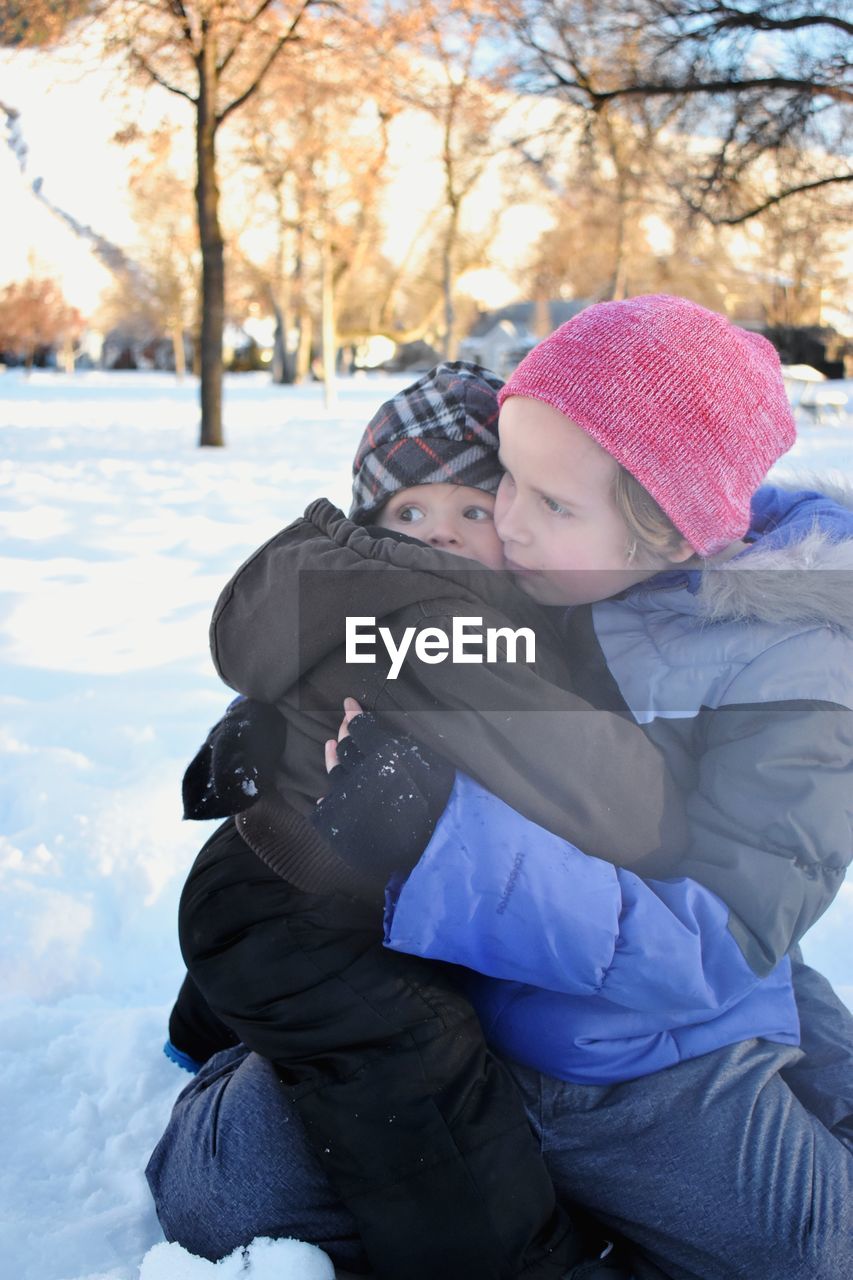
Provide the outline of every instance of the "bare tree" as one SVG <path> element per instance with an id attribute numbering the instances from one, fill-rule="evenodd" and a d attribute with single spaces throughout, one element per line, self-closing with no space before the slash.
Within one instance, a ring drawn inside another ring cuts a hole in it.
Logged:
<path id="1" fill-rule="evenodd" d="M 283 335 L 291 325 L 302 339 L 310 335 L 312 315 L 318 315 L 327 398 L 333 396 L 340 306 L 346 302 L 350 326 L 368 313 L 367 306 L 353 306 L 347 285 L 358 281 L 353 293 L 360 294 L 366 275 L 375 276 L 384 231 L 380 215 L 389 148 L 389 125 L 394 110 L 385 91 L 378 48 L 386 35 L 365 23 L 358 32 L 351 33 L 345 45 L 330 34 L 318 46 L 303 45 L 299 58 L 280 64 L 242 121 L 242 155 L 257 175 L 257 197 L 252 217 L 266 221 L 275 235 L 275 248 L 265 266 L 258 264 L 258 275 L 266 277 L 269 299 L 276 317 L 277 366 L 285 362 Z M 306 341 L 297 343 L 297 367 L 303 363 Z M 356 335 L 349 331 L 343 336 L 351 342 Z"/>
<path id="2" fill-rule="evenodd" d="M 841 208 L 834 208 L 824 193 L 807 192 L 767 208 L 759 220 L 761 234 L 756 265 L 761 280 L 757 292 L 762 302 L 764 317 L 768 325 L 776 327 L 804 327 L 821 325 L 824 302 L 844 298 L 846 284 L 841 250 L 848 223 Z"/>
<path id="3" fill-rule="evenodd" d="M 460 273 L 478 262 L 484 247 L 480 243 L 464 256 L 463 211 L 468 198 L 496 158 L 510 149 L 511 141 L 500 127 L 518 103 L 506 91 L 507 72 L 499 46 L 494 43 L 494 21 L 487 4 L 474 7 L 465 0 L 436 0 L 416 5 L 420 24 L 411 35 L 409 44 L 418 61 L 399 60 L 394 82 L 400 102 L 429 114 L 440 130 L 443 185 L 443 226 L 438 237 L 443 315 L 442 350 L 445 359 L 455 359 L 458 343 L 455 289 Z M 492 230 L 496 229 L 499 210 L 494 211 Z"/>
<path id="4" fill-rule="evenodd" d="M 196 151 L 196 205 L 202 268 L 201 372 L 201 445 L 222 446 L 222 342 L 225 302 L 224 242 L 220 221 L 216 144 L 221 126 L 256 94 L 284 49 L 299 38 L 309 9 L 329 0 L 91 0 L 86 6 L 57 0 L 33 0 L 27 6 L 27 22 L 18 21 L 19 35 L 34 27 L 35 13 L 39 15 L 38 31 L 53 34 L 65 27 L 68 18 L 85 8 L 87 14 L 101 20 L 107 33 L 107 48 L 125 56 L 136 73 L 186 101 L 194 112 Z"/>
<path id="5" fill-rule="evenodd" d="M 644 101 L 650 111 L 678 108 L 677 125 L 682 137 L 673 184 L 690 207 L 717 223 L 738 224 L 798 193 L 853 182 L 848 158 L 853 88 L 849 51 L 853 22 L 843 0 L 534 0 L 517 8 L 514 27 L 527 52 L 525 83 L 541 91 L 555 93 L 597 115 L 623 110 L 629 104 Z M 694 136 L 691 146 L 684 145 L 687 134 Z M 771 172 L 778 180 L 767 185 Z"/>
<path id="6" fill-rule="evenodd" d="M 172 344 L 176 372 L 179 378 L 185 374 L 185 336 L 191 332 L 197 341 L 200 275 L 198 236 L 192 195 L 173 161 L 173 133 L 164 126 L 145 136 L 132 126 L 115 136 L 118 143 L 137 148 L 130 174 L 130 209 L 137 227 L 137 242 L 134 248 L 135 273 L 117 273 L 116 287 L 107 310 L 125 317 L 133 313 L 136 325 L 143 324 L 152 334 L 167 334 Z"/>
<path id="7" fill-rule="evenodd" d="M 313 0 L 294 0 L 286 9 L 270 0 L 109 0 L 116 40 L 126 51 L 132 64 L 146 77 L 189 102 L 195 113 L 196 153 L 196 200 L 202 268 L 201 376 L 201 445 L 222 445 L 222 338 L 225 314 L 225 274 L 223 237 L 220 223 L 217 172 L 217 135 L 223 123 L 254 96 L 285 46 L 294 39 Z"/>

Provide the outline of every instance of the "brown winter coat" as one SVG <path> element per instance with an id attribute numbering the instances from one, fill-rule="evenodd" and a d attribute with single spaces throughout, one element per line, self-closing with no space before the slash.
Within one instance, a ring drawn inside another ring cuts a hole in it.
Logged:
<path id="1" fill-rule="evenodd" d="M 572 692 L 572 660 L 554 622 L 556 611 L 542 609 L 517 589 L 508 574 L 492 571 L 420 543 L 357 526 L 325 499 L 319 499 L 297 520 L 266 543 L 237 572 L 220 595 L 211 624 L 211 648 L 220 676 L 243 695 L 277 705 L 289 726 L 276 789 L 298 812 L 307 813 L 327 786 L 322 743 L 338 731 L 344 696 L 351 695 L 395 730 L 407 733 L 433 748 L 525 815 L 591 854 L 653 874 L 665 874 L 684 845 L 682 802 L 661 756 L 630 715 L 605 667 L 595 677 L 598 710 Z M 399 641 L 406 627 L 438 627 L 449 636 L 454 617 L 481 618 L 483 627 L 532 627 L 536 636 L 535 663 L 428 664 L 417 660 L 411 648 L 396 681 L 389 679 L 389 660 L 382 644 L 377 644 L 375 665 L 347 663 L 344 646 L 346 617 L 373 617 Z M 262 800 L 237 819 L 241 834 L 268 862 L 275 824 L 275 802 Z"/>

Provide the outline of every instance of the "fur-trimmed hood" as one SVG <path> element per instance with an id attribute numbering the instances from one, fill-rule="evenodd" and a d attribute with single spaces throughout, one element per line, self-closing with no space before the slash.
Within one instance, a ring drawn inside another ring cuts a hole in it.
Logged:
<path id="1" fill-rule="evenodd" d="M 816 523 L 801 540 L 787 546 L 762 548 L 760 542 L 725 565 L 703 571 L 698 597 L 699 613 L 709 621 L 732 620 L 754 620 L 777 624 L 826 625 L 853 633 L 853 537 L 836 542 Z"/>
<path id="2" fill-rule="evenodd" d="M 809 491 L 784 487 L 760 491 L 772 501 L 773 519 L 765 524 L 761 517 L 769 510 L 759 500 L 754 542 L 741 554 L 718 566 L 709 565 L 696 574 L 695 611 L 708 622 L 747 620 L 790 626 L 823 625 L 853 633 L 853 490 L 822 484 Z M 835 507 L 831 521 L 826 518 L 829 506 Z"/>

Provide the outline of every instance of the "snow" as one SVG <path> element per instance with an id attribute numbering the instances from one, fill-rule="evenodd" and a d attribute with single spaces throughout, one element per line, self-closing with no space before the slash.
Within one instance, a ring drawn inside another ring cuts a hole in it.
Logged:
<path id="1" fill-rule="evenodd" d="M 0 973 L 0 1124 L 6 1155 L 0 1170 L 0 1255 L 16 1280 L 264 1280 L 325 1280 L 333 1274 L 325 1254 L 293 1241 L 259 1242 L 214 1266 L 163 1243 L 141 1170 L 187 1077 L 162 1054 L 166 1017 L 183 972 L 174 929 L 178 896 L 191 860 L 213 825 L 181 823 L 179 782 L 185 765 L 229 700 L 207 657 L 207 628 L 213 603 L 229 575 L 252 550 L 321 494 L 347 505 L 350 460 L 366 419 L 406 379 L 377 376 L 343 382 L 334 415 L 324 410 L 320 388 L 274 389 L 263 374 L 226 380 L 226 450 L 197 449 L 196 383 L 156 374 L 23 375 L 0 372 L 0 629 L 2 788 L 0 795 Z M 847 884 L 805 948 L 853 1006 L 853 885 Z M 809 424 L 783 473 L 802 469 L 853 480 L 850 418 L 845 426 Z"/>
<path id="2" fill-rule="evenodd" d="M 316 1247 L 295 1240 L 271 1240 L 258 1238 L 246 1249 L 239 1249 L 214 1265 L 189 1254 L 178 1245 L 162 1243 L 155 1246 L 144 1258 L 138 1280 L 278 1280 L 290 1276 L 303 1280 L 333 1280 L 334 1270 L 327 1255 Z"/>

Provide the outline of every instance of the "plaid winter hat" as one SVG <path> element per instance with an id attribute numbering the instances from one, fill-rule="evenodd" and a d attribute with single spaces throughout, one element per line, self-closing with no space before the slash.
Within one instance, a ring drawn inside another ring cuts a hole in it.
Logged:
<path id="1" fill-rule="evenodd" d="M 440 364 L 381 406 L 368 425 L 357 450 L 353 465 L 353 500 L 349 516 L 360 524 L 379 511 L 396 491 L 414 486 L 444 482 L 469 486 L 494 494 L 502 473 L 497 458 L 498 392 L 503 384 L 493 373 L 465 361 Z"/>
<path id="2" fill-rule="evenodd" d="M 778 353 L 766 338 L 731 324 L 726 318 L 686 299 L 665 295 L 647 295 L 589 306 L 534 348 L 511 375 L 499 398 L 526 397 L 543 401 L 564 414 L 616 459 L 649 492 L 694 549 L 707 557 L 742 537 L 750 525 L 750 499 L 773 463 L 795 443 L 795 425 L 786 395 Z"/>

